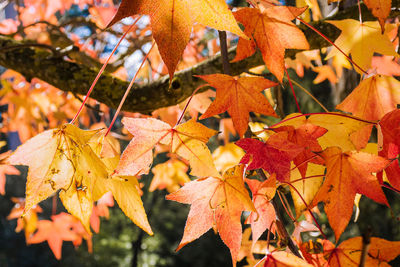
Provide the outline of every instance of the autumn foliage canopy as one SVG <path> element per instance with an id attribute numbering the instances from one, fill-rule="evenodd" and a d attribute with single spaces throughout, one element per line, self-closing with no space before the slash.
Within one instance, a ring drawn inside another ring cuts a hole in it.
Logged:
<path id="1" fill-rule="evenodd" d="M 386 266 L 400 254 L 400 241 L 388 241 L 368 234 L 339 241 L 355 212 L 361 197 L 366 197 L 391 209 L 390 202 L 382 188 L 400 192 L 400 169 L 398 159 L 400 151 L 400 81 L 394 77 L 400 75 L 399 57 L 398 20 L 391 15 L 392 0 L 363 0 L 375 20 L 363 21 L 360 7 L 360 19 L 328 20 L 324 22 L 337 28 L 341 32 L 336 40 L 331 40 L 313 26 L 321 17 L 317 1 L 296 1 L 297 6 L 285 6 L 274 0 L 249 0 L 246 7 L 232 9 L 222 0 L 122 0 L 118 9 L 109 1 L 55 1 L 37 4 L 42 1 L 25 1 L 25 6 L 18 9 L 20 19 L 3 21 L 0 25 L 1 32 L 17 39 L 28 36 L 46 47 L 54 44 L 42 29 L 57 22 L 54 12 L 64 13 L 73 4 L 90 5 L 90 22 L 108 30 L 96 32 L 119 31 L 130 41 L 148 39 L 151 46 L 147 47 L 132 82 L 154 81 L 163 75 L 169 75 L 172 88 L 176 71 L 203 61 L 220 49 L 224 68 L 218 73 L 190 77 L 204 81 L 203 86 L 192 88 L 193 96 L 178 105 L 157 110 L 150 114 L 120 113 L 124 98 L 113 119 L 105 116 L 95 124 L 89 108 L 95 105 L 106 114 L 111 114 L 108 107 L 89 98 L 91 90 L 97 90 L 94 82 L 86 97 L 62 94 L 55 88 L 37 79 L 26 82 L 18 73 L 8 70 L 2 74 L 1 104 L 9 103 L 2 132 L 17 131 L 22 144 L 14 151 L 1 155 L 0 176 L 0 193 L 5 194 L 5 174 L 16 174 L 15 164 L 29 166 L 26 187 L 26 199 L 15 199 L 18 204 L 7 218 L 18 219 L 17 231 L 24 230 L 27 244 L 47 241 L 56 258 L 60 260 L 63 241 L 71 241 L 78 246 L 84 238 L 90 244 L 92 232 L 99 232 L 99 216 L 108 217 L 108 208 L 116 201 L 126 216 L 149 235 L 153 234 L 141 198 L 142 194 L 151 194 L 141 188 L 141 177 L 151 173 L 155 174 L 148 191 L 167 189 L 166 199 L 191 206 L 178 250 L 199 238 L 212 228 L 230 250 L 233 267 L 245 258 L 250 266 Z M 308 67 L 318 74 L 313 83 L 329 80 L 331 84 L 337 84 L 345 69 L 354 69 L 360 77 L 358 85 L 330 111 L 304 88 L 311 101 L 317 100 L 323 112 L 306 113 L 307 109 L 300 104 L 289 73 L 301 78 Z M 41 201 L 51 197 L 59 197 L 68 213 L 54 213 L 49 220 L 37 220 Z M 232 76 L 228 64 L 242 61 L 260 52 L 264 65 L 242 71 L 240 75 Z M 296 103 L 297 112 L 284 115 L 278 93 L 283 87 L 294 92 L 289 102 Z M 330 42 L 330 47 L 313 50 L 299 24 Z M 80 51 L 98 59 L 100 54 L 90 39 L 83 43 L 78 36 L 71 34 Z M 334 234 L 328 239 L 318 221 L 324 213 Z M 229 51 L 221 44 L 227 42 L 237 42 L 234 59 L 230 61 L 225 57 Z M 170 160 L 154 166 L 153 159 L 159 153 L 166 153 Z M 206 45 L 203 39 L 212 29 L 220 31 L 220 39 L 211 38 Z M 295 229 L 291 235 L 283 220 L 288 215 Z M 314 240 L 302 240 L 301 232 L 314 232 Z M 123 79 L 129 77 L 123 67 L 113 73 Z M 119 139 L 129 138 L 129 144 L 121 151 Z M 285 58 L 285 52 L 297 49 L 295 57 Z M 111 54 L 108 59 L 101 59 L 105 65 L 117 57 Z M 114 122 L 120 120 L 120 129 L 113 128 Z M 28 12 L 29 7 L 37 10 L 34 15 Z M 211 129 L 215 123 L 219 123 L 220 129 Z"/>

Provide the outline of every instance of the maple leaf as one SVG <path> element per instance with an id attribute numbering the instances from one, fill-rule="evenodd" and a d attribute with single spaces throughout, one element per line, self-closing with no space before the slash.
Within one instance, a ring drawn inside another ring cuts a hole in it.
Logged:
<path id="1" fill-rule="evenodd" d="M 219 146 L 218 148 L 213 151 L 212 155 L 214 163 L 218 171 L 222 173 L 229 168 L 233 167 L 236 165 L 238 165 L 241 159 L 244 155 L 245 154 L 243 150 L 234 143 L 227 143 L 227 144 L 223 146 Z"/>
<path id="2" fill-rule="evenodd" d="M 91 129 L 92 128 L 98 128 L 96 129 L 102 128 L 101 130 L 97 130 L 95 134 L 89 139 L 88 144 L 96 155 L 101 158 L 112 158 L 118 156 L 120 156 L 121 153 L 120 144 L 118 140 L 110 135 L 105 136 L 105 134 L 107 130 L 104 124 L 103 123 L 99 124 L 92 125 Z"/>
<path id="3" fill-rule="evenodd" d="M 95 154 L 87 143 L 98 131 L 84 131 L 71 124 L 65 124 L 59 128 L 46 131 L 34 137 L 19 147 L 8 159 L 8 164 L 19 165 L 29 165 L 29 170 L 27 179 L 25 212 L 29 211 L 34 205 L 47 198 L 54 193 L 61 189 L 60 197 L 66 209 L 72 214 L 81 220 L 87 231 L 90 232 L 89 221 L 93 205 L 92 192 L 96 179 L 106 179 L 108 175 L 102 162 Z"/>
<path id="4" fill-rule="evenodd" d="M 279 251 L 275 250 L 271 252 L 267 249 L 267 255 L 257 263 L 254 267 L 258 266 L 269 267 L 311 267 L 313 266 L 302 259 L 290 253 L 283 251 Z"/>
<path id="5" fill-rule="evenodd" d="M 40 220 L 38 223 L 38 230 L 33 237 L 28 240 L 30 244 L 40 243 L 44 241 L 48 242 L 50 248 L 58 260 L 61 259 L 62 245 L 63 241 L 74 241 L 78 237 L 76 233 L 72 230 L 72 225 L 73 221 L 70 215 L 66 213 L 62 213 L 55 215 L 51 216 L 52 221 L 46 220 Z"/>
<path id="6" fill-rule="evenodd" d="M 240 29 L 232 14 L 224 0 L 152 0 L 148 1 L 142 0 L 122 0 L 120 7 L 112 20 L 107 27 L 109 27 L 118 21 L 126 17 L 138 14 L 149 15 L 151 22 L 152 33 L 162 57 L 168 69 L 171 78 L 187 44 L 189 41 L 193 23 L 197 22 L 203 25 L 219 30 L 229 31 L 238 35 L 244 38 L 247 38 Z"/>
<path id="7" fill-rule="evenodd" d="M 364 2 L 368 8 L 376 18 L 378 18 L 382 33 L 385 31 L 385 21 L 388 16 L 389 16 L 391 9 L 391 0 L 378 0 L 380 1 L 372 0 L 364 0 Z"/>
<path id="8" fill-rule="evenodd" d="M 326 239 L 317 239 L 316 241 L 310 240 L 308 242 L 304 242 L 300 244 L 299 243 L 299 248 L 303 255 L 305 260 L 314 266 L 328 266 L 328 262 L 323 253 L 325 251 L 330 251 L 332 250 L 336 247 L 333 243 Z"/>
<path id="9" fill-rule="evenodd" d="M 244 185 L 243 177 L 245 169 L 245 165 L 239 165 L 235 167 L 227 170 L 224 174 L 222 178 L 216 177 L 210 177 L 203 179 L 198 179 L 185 184 L 182 188 L 175 192 L 166 196 L 166 199 L 175 201 L 191 205 L 183 236 L 177 250 L 196 239 L 208 231 L 212 227 L 218 231 L 222 240 L 230 248 L 233 263 L 235 266 L 238 255 L 242 238 L 242 227 L 240 219 L 243 210 L 252 211 L 256 211 L 254 206 Z"/>
<path id="10" fill-rule="evenodd" d="M 352 215 L 354 200 L 357 193 L 363 194 L 377 202 L 388 205 L 387 200 L 376 177 L 372 174 L 380 171 L 388 165 L 389 161 L 381 157 L 371 154 L 363 152 L 349 152 L 343 153 L 339 147 L 330 147 L 320 153 L 320 157 L 324 158 L 327 170 L 326 173 L 326 178 L 322 186 L 314 199 L 312 207 L 322 200 L 325 204 L 325 209 L 329 222 L 335 233 L 336 241 L 340 236 L 346 227 Z"/>
<path id="11" fill-rule="evenodd" d="M 116 156 L 111 158 L 102 158 L 102 160 L 110 177 L 109 179 L 98 179 L 93 190 L 93 200 L 100 200 L 106 193 L 111 192 L 118 204 L 118 205 L 127 217 L 131 219 L 135 224 L 150 235 L 154 235 L 148 221 L 140 195 L 140 187 L 136 176 L 120 175 L 114 171 L 120 160 L 119 155 Z"/>
<path id="12" fill-rule="evenodd" d="M 376 69 L 376 72 L 379 74 L 389 76 L 400 76 L 400 64 L 390 56 L 374 56 L 372 59 L 372 69 Z"/>
<path id="13" fill-rule="evenodd" d="M 365 70 L 370 68 L 373 54 L 376 53 L 398 57 L 399 56 L 396 52 L 390 40 L 387 35 L 381 33 L 379 25 L 377 21 L 360 23 L 360 21 L 349 19 L 338 21 L 325 21 L 334 25 L 342 31 L 340 36 L 335 41 L 335 45 L 341 48 L 344 53 L 352 55 L 352 59 L 362 68 Z M 328 59 L 340 53 L 342 53 L 336 49 L 332 49 L 327 56 L 326 59 Z M 386 32 L 390 31 L 395 26 L 391 25 L 386 25 Z M 357 72 L 361 73 L 362 71 L 356 68 Z"/>
<path id="14" fill-rule="evenodd" d="M 253 244 L 254 245 L 265 231 L 265 230 L 269 229 L 270 232 L 274 233 L 275 231 L 274 223 L 276 218 L 275 210 L 273 206 L 270 202 L 274 196 L 276 192 L 276 175 L 272 174 L 266 181 L 262 182 L 252 179 L 247 179 L 245 180 L 249 187 L 252 193 L 252 200 L 256 209 L 256 212 L 251 212 L 246 221 L 247 224 L 251 224 Z"/>
<path id="15" fill-rule="evenodd" d="M 314 67 L 313 70 L 314 72 L 318 73 L 317 77 L 315 78 L 313 82 L 314 84 L 318 84 L 326 80 L 326 79 L 333 84 L 336 84 L 338 81 L 338 79 L 331 66 L 327 65 L 323 65 L 323 66 Z"/>
<path id="16" fill-rule="evenodd" d="M 274 134 L 268 139 L 266 143 L 255 139 L 248 138 L 242 139 L 236 142 L 237 145 L 246 151 L 246 155 L 242 158 L 241 163 L 249 164 L 247 169 L 252 170 L 262 168 L 271 174 L 275 173 L 278 181 L 288 181 L 290 173 L 290 162 L 304 149 L 288 141 L 288 133 L 284 132 Z"/>
<path id="17" fill-rule="evenodd" d="M 304 76 L 304 68 L 313 68 L 312 60 L 317 61 L 315 62 L 320 62 L 321 60 L 319 51 L 315 50 L 311 50 L 307 51 L 304 51 L 296 53 L 296 55 L 295 59 L 289 58 L 285 58 L 285 64 L 287 68 L 293 68 L 296 72 L 297 76 L 301 77 L 302 79 Z"/>
<path id="18" fill-rule="evenodd" d="M 150 185 L 149 189 L 150 193 L 157 189 L 161 190 L 166 189 L 170 193 L 171 193 L 179 189 L 181 185 L 184 185 L 185 183 L 190 181 L 190 179 L 186 173 L 188 169 L 187 165 L 181 161 L 174 159 L 172 159 L 164 163 L 156 165 L 152 170 L 154 176 Z"/>
<path id="19" fill-rule="evenodd" d="M 302 174 L 299 168 L 292 168 L 290 176 L 290 190 L 292 197 L 296 213 L 297 218 L 299 218 L 303 212 L 309 208 L 315 196 L 319 190 L 322 184 L 325 170 L 325 166 L 309 163 L 307 168 L 306 173 Z"/>
<path id="20" fill-rule="evenodd" d="M 392 186 L 399 189 L 400 187 L 400 170 L 399 163 L 397 158 L 400 153 L 400 126 L 400 110 L 397 109 L 393 111 L 388 113 L 383 117 L 379 123 L 378 132 L 378 142 L 382 147 L 378 154 L 383 157 L 393 161 L 385 168 L 385 172 L 389 181 Z M 380 173 L 377 177 L 381 177 Z M 382 178 L 380 178 L 382 183 Z"/>
<path id="21" fill-rule="evenodd" d="M 216 88 L 216 98 L 212 103 L 204 114 L 199 119 L 204 119 L 227 111 L 232 118 L 234 126 L 242 138 L 248 127 L 249 115 L 251 111 L 276 117 L 277 116 L 272 106 L 261 92 L 266 89 L 278 85 L 277 83 L 268 80 L 261 77 L 240 77 L 238 78 L 223 74 L 215 74 L 209 75 L 198 76 L 209 83 L 209 85 Z"/>
<path id="22" fill-rule="evenodd" d="M 327 258 L 329 266 L 333 267 L 348 266 L 359 266 L 360 262 L 363 245 L 362 237 L 355 237 L 342 242 L 338 247 L 328 250 L 324 250 L 325 258 Z M 367 252 L 365 266 L 390 266 L 388 263 L 396 258 L 400 253 L 400 242 L 396 242 L 388 241 L 383 239 L 372 237 L 370 241 L 369 247 Z"/>
<path id="23" fill-rule="evenodd" d="M 76 248 L 82 244 L 83 239 L 85 239 L 87 244 L 89 254 L 93 252 L 93 246 L 92 237 L 85 229 L 81 222 L 77 219 L 71 216 L 73 218 L 71 218 L 73 222 L 71 228 L 72 230 L 77 236 L 75 240 L 73 240 L 73 244 Z M 97 233 L 95 228 L 92 229 Z M 93 214 L 92 212 L 92 216 L 93 218 Z M 93 223 L 91 226 L 93 227 Z"/>
<path id="24" fill-rule="evenodd" d="M 250 56 L 256 52 L 256 46 L 260 49 L 265 63 L 268 69 L 282 82 L 284 70 L 284 59 L 285 49 L 309 49 L 309 45 L 303 33 L 291 21 L 304 12 L 307 8 L 300 8 L 281 6 L 266 8 L 243 8 L 234 13 L 235 18 L 245 27 L 245 34 L 252 38 L 248 40 L 240 38 L 237 47 L 237 54 L 233 62 L 239 61 Z"/>
<path id="25" fill-rule="evenodd" d="M 349 151 L 365 147 L 368 142 L 373 125 L 371 122 L 360 120 L 359 118 L 339 113 L 333 113 L 315 114 L 311 115 L 307 118 L 300 114 L 294 113 L 287 116 L 280 125 L 291 125 L 296 128 L 304 124 L 309 123 L 326 129 L 327 131 L 325 134 L 318 138 L 318 142 L 323 149 L 332 146 L 338 146 L 344 151 Z"/>
<path id="26" fill-rule="evenodd" d="M 212 101 L 210 98 L 215 98 L 216 94 L 213 90 L 210 89 L 204 92 L 200 93 L 199 93 L 193 96 L 190 102 L 190 108 L 188 112 L 193 119 L 196 119 L 198 117 L 198 113 L 205 113 L 209 106 L 211 105 Z M 185 105 L 189 102 L 190 98 L 188 98 L 187 101 L 182 102 L 180 105 L 184 109 Z M 176 120 L 174 123 L 175 124 Z"/>
<path id="27" fill-rule="evenodd" d="M 324 164 L 320 157 L 316 157 L 315 152 L 323 150 L 319 144 L 317 139 L 327 133 L 326 129 L 307 122 L 304 124 L 300 125 L 296 128 L 289 126 L 284 126 L 272 129 L 276 132 L 288 132 L 288 138 L 287 140 L 303 148 L 303 152 L 302 150 L 293 160 L 294 163 L 299 170 L 302 176 L 305 177 L 307 169 L 308 162 L 319 164 Z"/>
<path id="28" fill-rule="evenodd" d="M 147 218 L 139 192 L 139 184 L 136 178 L 135 179 L 119 180 L 114 180 L 111 184 L 111 191 L 119 206 L 126 215 L 129 218 L 137 225 L 146 232 L 150 235 L 154 235 L 152 231 Z"/>
<path id="29" fill-rule="evenodd" d="M 305 220 L 303 220 L 299 222 L 294 222 L 295 229 L 293 231 L 292 235 L 295 241 L 299 244 L 303 243 L 302 242 L 301 233 L 304 232 L 312 232 L 310 231 L 318 232 L 319 230 L 315 225 Z"/>
<path id="30" fill-rule="evenodd" d="M 396 109 L 398 103 L 400 105 L 400 82 L 393 78 L 393 77 L 381 75 L 375 75 L 364 80 L 354 89 L 352 93 L 347 96 L 336 108 L 345 111 L 350 112 L 354 115 L 363 119 L 370 120 L 379 120 L 387 113 Z"/>
<path id="31" fill-rule="evenodd" d="M 193 120 L 178 125 L 173 128 L 164 122 L 151 118 L 145 119 L 127 118 L 123 118 L 122 122 L 127 129 L 134 137 L 124 151 L 122 155 L 119 163 L 115 171 L 119 175 L 138 175 L 148 173 L 151 164 L 153 160 L 153 155 L 152 150 L 155 145 L 159 143 L 170 146 L 170 151 L 177 154 L 183 158 L 189 161 L 191 168 L 191 175 L 200 177 L 215 176 L 219 176 L 219 172 L 215 169 L 210 152 L 205 144 L 211 136 L 215 135 L 216 131 L 212 130 Z"/>
<path id="32" fill-rule="evenodd" d="M 39 205 L 34 206 L 34 207 L 22 217 L 23 213 L 25 204 L 25 199 L 21 198 L 10 198 L 15 204 L 9 215 L 7 217 L 8 220 L 17 219 L 17 226 L 15 230 L 17 233 L 24 229 L 25 235 L 25 239 L 27 243 L 37 228 L 38 217 L 37 214 L 43 212 L 43 211 Z"/>
<path id="33" fill-rule="evenodd" d="M 249 258 L 253 260 L 254 258 L 253 254 L 264 254 L 268 246 L 268 244 L 265 240 L 254 242 L 250 240 L 250 235 L 251 237 L 252 232 L 251 228 L 246 228 L 243 232 L 243 234 L 241 246 L 237 260 L 240 261 L 245 257 Z"/>

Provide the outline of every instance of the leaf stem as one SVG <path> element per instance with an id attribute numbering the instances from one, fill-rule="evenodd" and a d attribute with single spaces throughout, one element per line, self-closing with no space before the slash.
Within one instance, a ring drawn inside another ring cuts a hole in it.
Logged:
<path id="1" fill-rule="evenodd" d="M 293 84 L 294 84 L 298 87 L 305 93 L 313 99 L 325 112 L 329 112 L 329 110 L 315 97 L 305 88 L 300 84 L 294 80 L 293 79 L 291 80 Z M 286 77 L 283 78 L 287 79 Z"/>
<path id="2" fill-rule="evenodd" d="M 351 115 L 338 113 L 330 112 L 326 113 L 322 112 L 318 112 L 316 113 L 312 113 L 300 114 L 283 120 L 267 128 L 269 129 L 274 128 L 279 125 L 285 122 L 301 117 L 305 116 L 320 115 L 328 115 L 344 117 L 358 121 L 367 123 L 375 125 L 378 124 L 378 121 L 371 121 L 362 119 Z"/>
<path id="3" fill-rule="evenodd" d="M 371 239 L 371 232 L 372 232 L 370 227 L 369 226 L 367 230 L 362 236 L 362 249 L 360 259 L 359 267 L 363 267 L 366 266 L 366 263 L 368 255 L 368 251 L 370 247 Z"/>
<path id="4" fill-rule="evenodd" d="M 111 122 L 109 126 L 105 135 L 106 136 L 107 136 L 116 120 L 123 105 L 138 75 L 140 71 L 147 59 L 149 55 L 155 44 L 155 42 L 154 41 L 150 49 L 144 58 L 135 75 L 131 81 L 127 89 L 126 90 L 124 95 L 121 100 L 119 105 Z"/>
<path id="5" fill-rule="evenodd" d="M 369 74 L 367 72 L 351 59 L 346 53 L 327 37 L 322 33 L 310 24 L 303 20 L 299 17 L 296 17 L 298 20 L 314 31 L 318 34 L 328 42 L 342 53 L 352 64 L 365 74 Z"/>
<path id="6" fill-rule="evenodd" d="M 325 239 L 327 239 L 327 237 L 322 230 L 322 229 L 315 217 L 311 210 L 309 209 L 308 205 L 300 193 L 291 183 L 283 182 L 281 183 L 284 184 L 288 185 L 295 191 L 302 201 L 306 208 L 309 212 L 314 222 L 319 230 L 321 234 L 324 238 Z"/>
<path id="7" fill-rule="evenodd" d="M 291 167 L 291 171 L 297 168 L 298 168 L 304 164 L 305 164 L 317 157 L 319 155 L 314 155 L 314 156 L 309 158 L 305 160 L 299 164 L 292 168 Z M 312 151 L 315 153 L 316 153 L 316 151 Z"/>
<path id="8" fill-rule="evenodd" d="M 285 66 L 284 68 L 285 72 L 287 77 L 287 79 L 289 82 L 289 84 L 291 88 L 295 101 L 297 108 L 299 113 L 302 113 L 298 102 L 297 97 L 295 93 L 293 85 L 290 78 L 287 70 Z"/>
<path id="9" fill-rule="evenodd" d="M 284 200 L 282 196 L 282 195 L 278 189 L 277 191 L 276 191 L 281 202 L 287 214 L 290 218 L 293 221 L 291 222 L 295 222 L 296 220 L 293 215 L 291 210 L 290 209 L 290 205 L 289 207 L 286 197 Z"/>
<path id="10" fill-rule="evenodd" d="M 399 194 L 400 194 L 400 190 L 397 189 L 391 186 L 387 185 L 383 183 L 380 184 L 380 185 L 385 188 L 389 189 Z"/>
<path id="11" fill-rule="evenodd" d="M 359 19 L 361 25 L 362 23 L 362 14 L 361 9 L 360 0 L 357 1 L 358 3 Z"/>
<path id="12" fill-rule="evenodd" d="M 140 18 L 139 16 L 128 29 L 120 39 L 107 59 L 98 73 L 87 93 L 78 111 L 74 117 L 69 124 L 73 124 L 76 120 L 80 114 L 96 84 L 99 79 L 104 71 L 110 60 L 115 53 L 117 49 L 126 36 L 137 22 Z"/>
<path id="13" fill-rule="evenodd" d="M 193 92 L 185 106 L 176 124 L 174 125 L 177 126 L 181 122 L 186 111 L 193 97 L 197 92 L 200 89 L 207 86 L 211 86 L 209 84 L 206 84 L 202 85 L 196 88 Z"/>
<path id="14" fill-rule="evenodd" d="M 323 177 L 326 175 L 324 174 L 320 174 L 322 175 L 315 175 L 303 177 L 292 181 L 290 181 L 290 185 L 291 184 L 301 181 L 314 178 Z"/>

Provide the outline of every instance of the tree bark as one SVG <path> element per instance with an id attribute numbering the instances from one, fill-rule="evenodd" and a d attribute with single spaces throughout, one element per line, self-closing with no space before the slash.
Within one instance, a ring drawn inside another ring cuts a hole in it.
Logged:
<path id="1" fill-rule="evenodd" d="M 48 49 L 30 47 L 24 43 L 0 35 L 0 65 L 19 72 L 29 80 L 36 77 L 64 91 L 84 95 L 97 74 L 98 70 L 84 65 L 72 62 Z M 188 69 L 176 73 L 170 87 L 168 75 L 156 81 L 142 85 L 135 85 L 127 99 L 122 109 L 126 111 L 146 113 L 150 113 L 156 109 L 177 104 L 181 102 L 191 95 L 196 88 L 205 82 L 195 76 L 222 72 L 222 64 L 219 54 Z M 103 103 L 112 108 L 116 108 L 129 83 L 114 77 L 109 74 L 103 74 L 90 97 Z M 237 75 L 253 67 L 264 64 L 261 55 L 258 51 L 252 56 L 244 60 L 230 64 L 230 71 L 232 75 Z M 329 45 L 323 38 L 304 25 L 299 25 L 310 43 L 310 49 L 325 47 Z M 340 30 L 323 20 L 311 24 L 330 39 L 334 40 L 339 36 Z M 358 6 L 353 6 L 326 19 L 333 20 L 339 20 L 347 18 L 358 19 Z M 400 0 L 393 0 L 391 17 L 399 16 L 400 12 Z M 362 10 L 363 20 L 376 20 L 363 4 Z M 231 61 L 235 55 L 235 46 L 229 50 L 228 56 Z M 297 51 L 288 49 L 285 56 L 294 56 Z"/>

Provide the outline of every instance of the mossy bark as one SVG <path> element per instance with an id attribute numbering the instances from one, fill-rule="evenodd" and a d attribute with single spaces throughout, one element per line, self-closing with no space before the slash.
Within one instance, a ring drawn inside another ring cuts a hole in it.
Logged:
<path id="1" fill-rule="evenodd" d="M 63 57 L 43 48 L 29 47 L 18 41 L 0 36 L 0 65 L 14 70 L 22 74 L 29 80 L 36 77 L 64 91 L 69 91 L 75 94 L 85 94 L 97 74 L 98 70 L 76 63 L 67 60 Z M 173 105 L 181 102 L 191 95 L 195 89 L 205 82 L 195 76 L 222 72 L 222 65 L 219 54 L 190 68 L 176 73 L 171 85 L 167 76 L 148 84 L 134 86 L 123 107 L 125 111 L 148 113 L 156 109 Z M 107 105 L 112 108 L 116 108 L 128 86 L 128 82 L 116 78 L 106 73 L 99 80 L 93 92 L 91 97 Z M 231 75 L 237 75 L 253 67 L 264 64 L 261 56 L 258 52 L 254 55 L 240 62 L 230 63 Z M 311 49 L 321 48 L 330 45 L 323 38 L 304 25 L 300 25 L 310 44 Z M 341 32 L 336 27 L 323 21 L 319 21 L 312 24 L 330 39 L 335 40 Z M 358 7 L 356 6 L 340 12 L 327 19 L 334 20 L 349 18 L 358 19 Z M 363 20 L 375 20 L 363 4 L 362 8 Z M 229 61 L 235 57 L 235 46 L 229 50 Z M 399 8 L 392 9 L 391 17 L 399 16 L 400 12 Z M 392 0 L 392 7 L 400 7 L 400 0 Z M 292 56 L 298 51 L 288 50 L 285 56 Z"/>

